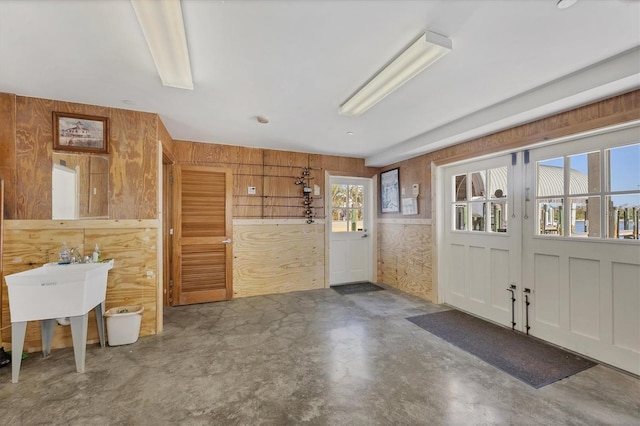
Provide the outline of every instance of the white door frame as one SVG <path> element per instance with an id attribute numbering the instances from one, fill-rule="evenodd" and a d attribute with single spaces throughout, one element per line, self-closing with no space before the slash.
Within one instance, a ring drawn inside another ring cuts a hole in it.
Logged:
<path id="1" fill-rule="evenodd" d="M 362 180 L 369 181 L 370 190 L 371 194 L 366 199 L 366 209 L 369 214 L 369 227 L 367 232 L 369 243 L 369 271 L 367 279 L 372 282 L 377 282 L 377 222 L 377 201 L 376 190 L 378 182 L 377 175 L 371 178 L 356 176 L 347 176 L 339 174 L 333 174 L 329 171 L 325 171 L 325 251 L 325 288 L 329 288 L 331 284 L 331 264 L 330 260 L 332 216 L 331 215 L 331 177 L 340 178 Z"/>

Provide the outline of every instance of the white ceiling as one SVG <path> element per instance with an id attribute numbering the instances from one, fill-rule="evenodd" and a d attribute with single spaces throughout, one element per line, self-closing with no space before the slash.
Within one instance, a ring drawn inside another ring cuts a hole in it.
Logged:
<path id="1" fill-rule="evenodd" d="M 570 9 L 558 10 L 555 0 L 530 0 L 326 1 L 320 0 L 274 1 L 228 1 L 181 0 L 194 80 L 194 91 L 163 87 L 129 0 L 0 0 L 0 92 L 146 111 L 157 112 L 175 139 L 349 156 L 364 157 L 369 165 L 384 165 L 640 86 L 640 2 L 635 0 L 580 0 Z M 425 28 L 452 38 L 454 51 L 358 118 L 337 115 L 338 105 Z M 258 114 L 271 119 L 267 126 L 256 122 Z"/>

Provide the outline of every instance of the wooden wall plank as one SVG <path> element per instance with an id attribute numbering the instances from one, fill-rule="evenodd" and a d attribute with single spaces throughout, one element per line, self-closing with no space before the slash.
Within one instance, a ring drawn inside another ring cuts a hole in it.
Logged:
<path id="1" fill-rule="evenodd" d="M 116 109 L 110 109 L 111 156 L 112 162 L 110 168 L 111 184 L 110 219 L 129 219 L 133 218 L 148 219 L 157 217 L 158 211 L 157 183 L 158 163 L 157 124 L 157 116 L 153 114 Z"/>
<path id="2" fill-rule="evenodd" d="M 270 150 L 184 141 L 174 141 L 174 148 L 177 164 L 196 164 L 214 166 L 231 166 L 234 174 L 234 205 L 233 212 L 234 218 L 303 218 L 305 213 L 301 185 L 294 185 L 297 178 L 302 176 L 304 167 L 311 166 L 311 178 L 307 182 L 312 188 L 317 184 L 321 194 L 324 194 L 324 171 L 321 167 L 329 165 L 334 173 L 351 176 L 374 176 L 379 169 L 365 167 L 363 159 L 274 150 Z M 317 219 L 325 217 L 323 196 L 314 196 L 313 203 Z M 249 196 L 246 189 L 250 186 L 256 187 L 256 195 Z"/>
<path id="3" fill-rule="evenodd" d="M 16 214 L 15 210 L 16 202 L 16 156 L 15 149 L 16 127 L 15 119 L 16 111 L 16 95 L 10 94 L 0 93 L 0 134 L 0 179 L 4 181 L 4 198 L 3 202 L 4 212 L 4 217 L 8 219 L 15 218 Z"/>
<path id="4" fill-rule="evenodd" d="M 390 285 L 408 293 L 428 300 L 432 298 L 432 261 L 431 225 L 405 223 L 401 224 L 389 223 L 379 223 L 378 228 L 378 281 Z"/>
<path id="5" fill-rule="evenodd" d="M 51 163 L 52 141 L 52 113 L 54 109 L 55 101 L 24 97 L 18 96 L 16 100 L 16 158 L 17 174 L 16 197 L 16 219 L 51 219 L 51 183 L 52 167 Z"/>
<path id="6" fill-rule="evenodd" d="M 234 283 L 234 297 L 241 297 L 324 288 L 324 225 L 317 224 L 313 225 L 299 224 L 286 225 L 278 224 L 267 224 L 263 225 L 234 225 L 234 263 L 233 267 Z"/>

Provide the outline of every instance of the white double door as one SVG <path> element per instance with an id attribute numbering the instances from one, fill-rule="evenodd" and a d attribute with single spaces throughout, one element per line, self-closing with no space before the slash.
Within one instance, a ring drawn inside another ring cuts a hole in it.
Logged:
<path id="1" fill-rule="evenodd" d="M 640 374 L 640 246 L 637 239 L 607 238 L 608 207 L 616 197 L 638 200 L 637 189 L 621 195 L 611 195 L 610 172 L 612 165 L 607 148 L 626 143 L 638 143 L 638 132 L 635 128 L 531 150 L 448 167 L 443 170 L 440 188 L 444 195 L 440 211 L 444 216 L 440 271 L 445 303 L 500 324 L 510 327 L 636 374 Z M 571 195 L 577 185 L 572 161 L 584 156 L 592 159 L 600 155 L 598 168 L 590 162 L 589 171 L 598 170 L 598 179 L 589 178 L 591 189 L 594 181 L 600 179 L 601 189 L 581 196 L 589 202 L 589 210 L 598 212 L 591 221 L 589 234 L 576 230 L 575 207 L 581 208 L 580 197 Z M 559 176 L 551 176 L 551 167 L 545 164 L 562 164 Z M 548 214 L 548 206 L 564 212 L 555 216 Z"/>

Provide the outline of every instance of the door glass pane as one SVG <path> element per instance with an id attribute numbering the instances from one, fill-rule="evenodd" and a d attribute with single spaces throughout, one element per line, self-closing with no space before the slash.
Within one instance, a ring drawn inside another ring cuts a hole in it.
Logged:
<path id="1" fill-rule="evenodd" d="M 636 144 L 608 150 L 609 164 L 609 187 L 611 192 L 620 191 L 640 191 L 640 169 L 638 165 L 640 164 L 640 144 Z"/>
<path id="2" fill-rule="evenodd" d="M 559 236 L 563 234 L 563 221 L 564 217 L 563 212 L 563 202 L 562 198 L 551 198 L 547 199 L 539 199 L 537 203 L 538 207 L 538 221 L 539 225 L 538 232 L 539 235 L 554 235 Z"/>
<path id="3" fill-rule="evenodd" d="M 466 175 L 458 175 L 454 177 L 454 188 L 455 194 L 454 201 L 466 201 L 467 197 L 467 182 Z"/>
<path id="4" fill-rule="evenodd" d="M 480 203 L 474 202 L 476 203 L 470 203 L 471 212 L 472 218 L 471 231 L 485 231 L 486 215 L 486 203 Z"/>
<path id="5" fill-rule="evenodd" d="M 609 217 L 607 229 L 607 234 L 608 238 L 623 239 L 633 239 L 638 240 L 638 231 L 640 224 L 640 193 L 638 194 L 623 195 L 607 196 L 608 216 Z"/>
<path id="6" fill-rule="evenodd" d="M 490 218 L 491 222 L 490 231 L 493 232 L 507 232 L 507 201 L 495 201 L 490 204 L 491 208 L 491 213 Z"/>
<path id="7" fill-rule="evenodd" d="M 467 229 L 466 225 L 467 221 L 467 208 L 466 204 L 456 204 L 453 211 L 454 215 L 453 224 L 454 222 L 454 230 L 465 230 Z"/>
<path id="8" fill-rule="evenodd" d="M 591 197 L 585 197 L 569 198 L 568 201 L 571 212 L 570 211 L 569 235 L 572 237 L 600 237 L 600 196 L 593 196 Z"/>
<path id="9" fill-rule="evenodd" d="M 332 227 L 332 232 L 351 232 L 355 231 L 364 232 L 364 185 L 332 184 L 332 207 L 331 211 Z"/>
<path id="10" fill-rule="evenodd" d="M 332 232 L 348 232 L 348 216 L 349 216 L 347 207 L 348 201 L 348 185 L 338 184 L 332 184 L 332 201 L 331 199 L 332 207 L 331 211 L 332 213 Z"/>
<path id="11" fill-rule="evenodd" d="M 350 212 L 350 231 L 363 231 L 364 211 L 363 213 L 364 197 L 364 185 L 349 185 L 349 206 L 351 207 Z"/>
<path id="12" fill-rule="evenodd" d="M 562 196 L 564 193 L 564 173 L 563 158 L 556 158 L 537 162 L 537 195 L 542 197 L 551 196 Z"/>
<path id="13" fill-rule="evenodd" d="M 486 171 L 479 171 L 471 173 L 472 191 L 472 199 L 477 199 L 486 197 Z"/>
<path id="14" fill-rule="evenodd" d="M 347 207 L 348 195 L 347 197 L 348 189 L 348 185 L 336 184 L 332 184 L 332 207 Z"/>
<path id="15" fill-rule="evenodd" d="M 507 177 L 507 167 L 500 167 L 488 170 L 489 176 L 489 197 L 491 198 L 498 199 L 507 197 L 507 190 L 508 186 Z"/>
<path id="16" fill-rule="evenodd" d="M 570 177 L 569 194 L 579 194 L 596 193 L 600 191 L 600 152 L 587 153 L 569 156 Z"/>

